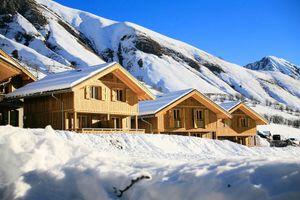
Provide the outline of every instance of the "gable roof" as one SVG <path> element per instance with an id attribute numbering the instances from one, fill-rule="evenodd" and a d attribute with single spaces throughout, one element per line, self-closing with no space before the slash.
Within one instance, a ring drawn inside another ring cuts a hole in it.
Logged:
<path id="1" fill-rule="evenodd" d="M 146 115 L 155 114 L 167 106 L 171 104 L 179 99 L 184 96 L 188 94 L 194 90 L 195 89 L 185 89 L 187 90 L 182 90 L 168 93 L 158 97 L 154 100 L 150 100 L 144 101 L 139 102 L 139 115 Z"/>
<path id="2" fill-rule="evenodd" d="M 257 124 L 261 125 L 268 124 L 268 121 L 266 119 L 256 112 L 251 108 L 241 101 L 233 101 L 229 102 L 225 102 L 218 104 L 222 107 L 228 112 L 231 114 L 235 111 L 239 109 L 249 116 L 257 122 Z"/>
<path id="3" fill-rule="evenodd" d="M 42 79 L 32 83 L 28 84 L 25 86 L 16 90 L 10 94 L 6 95 L 6 98 L 20 98 L 32 96 L 37 96 L 50 93 L 57 93 L 68 90 L 71 91 L 73 87 L 74 87 L 97 75 L 103 76 L 111 72 L 117 71 L 128 78 L 135 86 L 135 89 L 139 88 L 139 95 L 144 95 L 146 99 L 153 99 L 155 98 L 149 90 L 145 87 L 129 73 L 125 69 L 115 62 L 108 63 L 97 65 L 99 66 L 88 67 L 78 70 L 73 70 L 51 74 Z"/>
<path id="4" fill-rule="evenodd" d="M 11 57 L 6 53 L 2 50 L 0 48 L 0 71 L 1 69 L 0 78 L 0 82 L 6 80 L 11 77 L 13 77 L 22 73 L 28 77 L 32 80 L 36 80 L 36 77 L 29 72 L 29 71 L 19 64 L 16 60 Z"/>
<path id="5" fill-rule="evenodd" d="M 199 102 L 204 103 L 204 102 L 210 105 L 209 108 L 215 112 L 217 112 L 221 114 L 223 118 L 229 118 L 231 117 L 229 113 L 228 113 L 222 108 L 218 105 L 213 102 L 207 97 L 195 89 L 184 89 L 186 90 L 182 90 L 168 93 L 158 97 L 154 100 L 143 101 L 139 102 L 139 115 L 142 116 L 149 115 L 153 115 L 158 113 L 170 107 L 175 106 L 183 100 L 188 99 L 186 98 L 192 97 L 196 98 Z"/>
<path id="6" fill-rule="evenodd" d="M 229 112 L 229 111 L 241 103 L 242 102 L 238 100 L 236 101 L 223 102 L 219 104 L 223 109 Z"/>

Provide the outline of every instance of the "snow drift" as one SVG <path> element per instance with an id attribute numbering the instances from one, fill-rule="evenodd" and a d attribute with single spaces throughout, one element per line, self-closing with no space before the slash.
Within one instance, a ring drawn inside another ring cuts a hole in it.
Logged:
<path id="1" fill-rule="evenodd" d="M 43 129 L 22 129 L 3 125 L 0 129 L 0 199 L 80 199 L 94 200 L 123 199 L 143 199 L 147 200 L 160 199 L 217 199 L 300 199 L 300 161 L 296 158 L 300 157 L 300 148 L 293 147 L 280 149 L 267 147 L 261 148 L 249 148 L 226 141 L 220 141 L 190 137 L 161 135 L 151 135 L 143 134 L 139 135 L 121 134 L 93 135 L 76 134 L 71 132 L 55 131 L 50 127 Z"/>

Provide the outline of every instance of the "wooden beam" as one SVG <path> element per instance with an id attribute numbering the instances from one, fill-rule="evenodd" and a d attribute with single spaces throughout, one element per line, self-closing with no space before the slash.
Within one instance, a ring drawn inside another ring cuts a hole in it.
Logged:
<path id="1" fill-rule="evenodd" d="M 135 115 L 135 125 L 136 131 L 138 128 L 138 117 L 139 116 Z"/>
<path id="2" fill-rule="evenodd" d="M 76 130 L 78 128 L 77 119 L 77 112 L 74 112 L 74 127 L 72 127 Z"/>

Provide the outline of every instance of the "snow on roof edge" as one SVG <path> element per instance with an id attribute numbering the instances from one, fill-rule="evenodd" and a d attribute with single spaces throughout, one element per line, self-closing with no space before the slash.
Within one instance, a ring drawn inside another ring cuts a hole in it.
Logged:
<path id="1" fill-rule="evenodd" d="M 18 89 L 13 92 L 6 95 L 5 94 L 5 98 L 20 98 L 24 97 L 33 96 L 39 94 L 47 93 L 53 91 L 63 90 L 71 88 L 80 83 L 97 74 L 98 73 L 103 71 L 115 65 L 116 63 L 117 62 L 113 62 L 109 63 L 105 63 L 98 66 L 102 66 L 92 71 L 85 76 L 81 77 L 77 80 L 73 81 L 73 83 L 70 79 L 70 83 L 67 82 L 63 84 L 62 83 L 60 88 L 57 85 L 52 88 L 49 86 L 50 89 L 45 88 L 45 86 L 39 90 L 35 87 L 33 87 L 39 84 L 44 85 L 42 84 L 49 83 L 56 84 L 56 81 L 55 83 L 51 82 L 51 78 L 54 77 L 58 76 L 56 75 L 69 74 L 77 70 L 71 70 L 57 73 L 49 75 L 42 79 L 35 82 L 30 83 Z M 92 69 L 93 67 L 89 67 L 87 68 Z M 97 68 L 95 65 L 94 67 Z M 84 71 L 84 69 L 81 70 Z"/>
<path id="2" fill-rule="evenodd" d="M 239 100 L 235 101 L 233 101 L 223 102 L 218 104 L 221 108 L 227 112 L 228 112 L 234 108 L 241 103 L 243 102 Z"/>
<path id="3" fill-rule="evenodd" d="M 187 91 L 185 92 L 180 95 L 176 97 L 172 100 L 161 106 L 155 110 L 150 111 L 142 113 L 140 111 L 139 114 L 137 115 L 141 116 L 146 115 L 150 115 L 154 114 L 158 112 L 164 108 L 172 104 L 178 100 L 179 99 L 187 95 L 193 91 L 197 89 L 191 88 L 187 89 L 178 91 L 171 92 L 161 96 L 161 97 L 157 97 L 156 99 L 152 100 L 143 101 L 144 103 L 149 101 L 153 102 L 155 101 L 159 101 L 162 96 L 163 97 L 169 95 L 173 93 L 183 91 Z M 139 107 L 140 105 L 141 101 L 140 103 L 139 101 Z M 140 110 L 140 108 L 138 109 Z"/>

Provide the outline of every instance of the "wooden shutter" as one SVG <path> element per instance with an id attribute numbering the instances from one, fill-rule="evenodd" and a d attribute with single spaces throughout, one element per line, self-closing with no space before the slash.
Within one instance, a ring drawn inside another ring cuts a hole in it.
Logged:
<path id="1" fill-rule="evenodd" d="M 197 119 L 197 109 L 193 109 L 193 118 L 194 128 L 198 128 Z"/>
<path id="2" fill-rule="evenodd" d="M 106 99 L 106 88 L 104 87 L 100 87 L 101 89 L 100 88 L 101 94 L 101 100 L 105 101 Z"/>
<path id="3" fill-rule="evenodd" d="M 88 86 L 86 86 L 84 90 L 85 95 L 85 99 L 90 99 L 90 87 Z"/>
<path id="4" fill-rule="evenodd" d="M 116 90 L 112 89 L 111 90 L 111 99 L 112 101 L 116 101 Z"/>
<path id="5" fill-rule="evenodd" d="M 102 100 L 102 89 L 99 85 L 97 88 L 97 90 L 98 96 L 96 97 L 98 100 Z"/>
<path id="6" fill-rule="evenodd" d="M 247 117 L 246 119 L 247 121 L 246 120 L 247 126 L 248 127 L 252 126 L 251 125 L 251 119 Z"/>
<path id="7" fill-rule="evenodd" d="M 185 108 L 182 108 L 181 111 L 181 126 L 182 128 L 186 128 L 186 123 L 185 125 L 186 121 L 185 123 L 186 119 L 185 120 L 186 117 Z"/>
<path id="8" fill-rule="evenodd" d="M 207 128 L 209 123 L 209 111 L 210 110 L 206 109 L 204 111 L 204 118 L 205 128 Z"/>
<path id="9" fill-rule="evenodd" d="M 173 110 L 169 110 L 169 126 L 170 128 L 174 128 L 174 114 Z"/>
<path id="10" fill-rule="evenodd" d="M 242 127 L 241 121 L 241 117 L 237 117 L 237 125 L 238 127 Z"/>
<path id="11" fill-rule="evenodd" d="M 131 96 L 131 92 L 130 89 L 125 89 L 125 95 L 124 93 L 125 97 L 125 102 L 127 103 L 131 103 L 130 100 Z"/>

